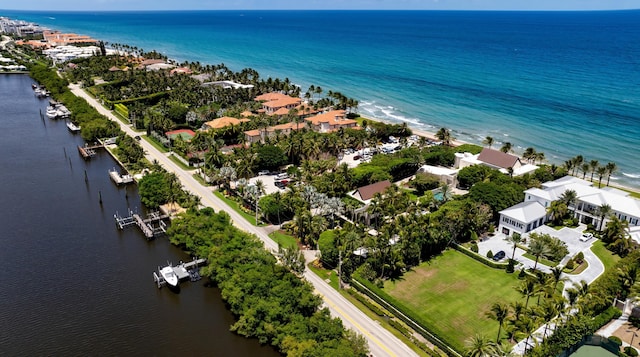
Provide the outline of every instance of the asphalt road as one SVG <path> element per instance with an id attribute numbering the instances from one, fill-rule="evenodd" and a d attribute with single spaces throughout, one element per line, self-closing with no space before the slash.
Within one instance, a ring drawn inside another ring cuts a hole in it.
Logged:
<path id="1" fill-rule="evenodd" d="M 366 338 L 369 344 L 370 352 L 373 356 L 418 356 L 415 352 L 375 321 L 371 319 L 358 309 L 330 286 L 323 280 L 308 269 L 305 269 L 304 278 L 313 285 L 316 291 L 323 299 L 325 306 L 329 308 L 333 316 L 340 318 L 345 326 L 357 332 Z M 268 250 L 272 252 L 277 251 L 277 243 L 270 239 L 263 229 L 252 225 L 245 220 L 237 213 L 212 193 L 211 189 L 203 186 L 192 177 L 193 172 L 185 171 L 168 158 L 166 154 L 161 152 L 143 139 L 140 143 L 145 152 L 145 156 L 151 161 L 156 160 L 168 171 L 175 173 L 186 190 L 201 197 L 202 205 L 210 207 L 217 211 L 222 209 L 229 214 L 235 226 L 246 232 L 254 234 L 261 239 Z M 140 135 L 123 123 L 77 85 L 70 85 L 70 88 L 75 95 L 83 98 L 101 113 L 120 125 L 121 129 L 130 136 Z"/>

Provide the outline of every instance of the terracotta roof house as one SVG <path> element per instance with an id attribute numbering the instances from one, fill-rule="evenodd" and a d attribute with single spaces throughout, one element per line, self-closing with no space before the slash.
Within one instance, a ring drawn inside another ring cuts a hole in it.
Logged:
<path id="1" fill-rule="evenodd" d="M 523 165 L 519 157 L 511 154 L 505 153 L 501 151 L 488 148 L 483 148 L 477 159 L 487 166 L 498 169 L 506 169 L 511 168 L 515 170 L 519 168 Z"/>
<path id="2" fill-rule="evenodd" d="M 375 183 L 361 187 L 356 190 L 350 195 L 362 202 L 367 203 L 373 198 L 376 193 L 383 193 L 387 188 L 391 186 L 391 182 L 389 180 L 386 180 Z"/>
<path id="3" fill-rule="evenodd" d="M 146 59 L 139 63 L 143 66 L 147 66 L 155 64 L 160 64 L 165 63 L 165 61 L 160 59 Z"/>
<path id="4" fill-rule="evenodd" d="M 276 112 L 281 113 L 277 115 L 282 115 L 287 114 L 289 110 L 298 107 L 302 103 L 302 99 L 298 98 L 294 98 L 285 94 L 280 93 L 276 92 L 269 93 L 263 94 L 254 98 L 254 100 L 262 102 L 262 109 L 266 114 L 271 115 L 275 115 Z"/>
<path id="5" fill-rule="evenodd" d="M 273 138 L 278 134 L 285 135 L 285 136 L 291 134 L 292 131 L 299 130 L 303 129 L 306 126 L 302 123 L 298 124 L 294 123 L 285 123 L 283 124 L 275 125 L 262 130 L 258 129 L 246 131 L 244 132 L 246 141 L 251 144 L 256 142 L 263 141 L 266 136 Z"/>
<path id="6" fill-rule="evenodd" d="M 228 126 L 237 125 L 241 123 L 251 121 L 248 119 L 239 119 L 231 117 L 225 117 L 218 118 L 207 122 L 203 124 L 203 130 L 220 129 Z"/>
<path id="7" fill-rule="evenodd" d="M 340 128 L 353 128 L 357 127 L 357 121 L 350 119 L 345 118 L 345 110 L 333 110 L 305 119 L 309 125 L 312 130 L 324 133 L 336 131 Z"/>

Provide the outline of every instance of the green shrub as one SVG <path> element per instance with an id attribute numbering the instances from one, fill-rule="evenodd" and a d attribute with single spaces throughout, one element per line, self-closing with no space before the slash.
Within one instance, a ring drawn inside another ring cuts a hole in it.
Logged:
<path id="1" fill-rule="evenodd" d="M 615 336 L 609 336 L 608 339 L 609 341 L 618 345 L 619 346 L 623 345 L 622 344 L 622 340 L 619 337 Z"/>
<path id="2" fill-rule="evenodd" d="M 470 250 L 474 252 L 474 253 L 478 253 L 479 249 L 477 244 L 474 242 L 471 246 Z"/>
<path id="3" fill-rule="evenodd" d="M 576 258 L 574 258 L 577 263 L 582 264 L 582 263 L 584 260 L 584 256 L 583 252 L 579 252 L 575 257 Z"/>
<path id="4" fill-rule="evenodd" d="M 513 273 L 515 270 L 515 264 L 513 259 L 509 259 L 508 262 L 508 264 L 506 270 L 507 273 Z"/>
<path id="5" fill-rule="evenodd" d="M 348 293 L 354 297 L 365 306 L 374 313 L 379 316 L 386 316 L 386 315 L 378 306 L 374 304 L 365 297 L 353 289 L 348 289 Z"/>
<path id="6" fill-rule="evenodd" d="M 525 269 L 521 269 L 519 272 L 518 277 L 520 279 L 524 279 L 526 275 L 526 273 Z"/>
<path id="7" fill-rule="evenodd" d="M 632 347 L 630 346 L 626 346 L 624 349 L 624 353 L 628 356 L 632 357 L 636 357 L 638 356 L 638 352 Z"/>
<path id="8" fill-rule="evenodd" d="M 566 263 L 565 268 L 570 271 L 574 269 L 575 265 L 574 261 L 575 260 L 571 259 Z"/>
<path id="9" fill-rule="evenodd" d="M 490 250 L 489 250 L 486 255 L 488 257 L 486 258 L 492 259 L 494 255 L 492 251 Z"/>

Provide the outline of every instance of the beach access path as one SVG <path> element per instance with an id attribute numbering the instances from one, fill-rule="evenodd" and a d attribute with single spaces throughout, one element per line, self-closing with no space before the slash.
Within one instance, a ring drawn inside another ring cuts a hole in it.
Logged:
<path id="1" fill-rule="evenodd" d="M 371 354 L 376 357 L 383 356 L 397 357 L 404 356 L 418 356 L 415 352 L 395 336 L 357 308 L 322 279 L 306 268 L 303 276 L 314 287 L 317 294 L 322 297 L 324 304 L 330 311 L 332 315 L 341 319 L 346 328 L 352 329 L 366 338 Z M 234 225 L 244 231 L 256 235 L 270 252 L 278 252 L 278 244 L 268 237 L 266 229 L 252 225 L 243 218 L 234 210 L 227 206 L 222 200 L 215 196 L 210 188 L 202 186 L 196 179 L 192 177 L 193 172 L 189 172 L 182 169 L 171 160 L 168 155 L 159 151 L 145 140 L 141 140 L 140 144 L 144 150 L 146 158 L 151 161 L 156 160 L 168 171 L 177 174 L 184 189 L 201 198 L 201 204 L 212 208 L 217 211 L 224 210 L 229 214 Z M 124 123 L 82 89 L 79 85 L 71 84 L 69 87 L 76 96 L 83 98 L 99 112 L 120 125 L 121 129 L 128 135 L 134 137 L 140 134 Z"/>

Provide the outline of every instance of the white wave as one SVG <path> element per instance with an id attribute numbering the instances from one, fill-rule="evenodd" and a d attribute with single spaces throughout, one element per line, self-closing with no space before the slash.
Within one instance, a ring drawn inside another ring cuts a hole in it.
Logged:
<path id="1" fill-rule="evenodd" d="M 622 171 L 622 175 L 626 176 L 627 177 L 636 179 L 640 179 L 640 174 L 631 174 L 623 172 Z"/>

